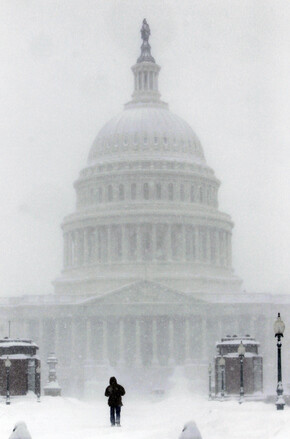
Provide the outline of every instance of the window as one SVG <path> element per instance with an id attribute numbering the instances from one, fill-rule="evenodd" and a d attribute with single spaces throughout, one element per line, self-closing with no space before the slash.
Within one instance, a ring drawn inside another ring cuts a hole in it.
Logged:
<path id="1" fill-rule="evenodd" d="M 136 199 L 136 183 L 132 183 L 131 186 L 131 199 L 134 200 Z"/>
<path id="2" fill-rule="evenodd" d="M 122 184 L 120 185 L 119 186 L 119 200 L 124 200 L 124 185 Z"/>
<path id="3" fill-rule="evenodd" d="M 180 200 L 183 201 L 184 201 L 185 197 L 184 190 L 184 186 L 182 183 L 180 186 Z"/>
<path id="4" fill-rule="evenodd" d="M 149 198 L 149 185 L 148 183 L 144 183 L 143 190 L 143 196 L 145 200 L 148 200 Z"/>
<path id="5" fill-rule="evenodd" d="M 199 191 L 200 195 L 200 202 L 203 203 L 204 201 L 204 192 L 202 187 L 201 186 Z"/>
<path id="6" fill-rule="evenodd" d="M 195 189 L 194 185 L 191 185 L 191 189 L 190 198 L 191 202 L 194 202 L 195 200 Z"/>
<path id="7" fill-rule="evenodd" d="M 168 199 L 172 201 L 173 199 L 173 185 L 171 182 L 168 186 Z"/>
<path id="8" fill-rule="evenodd" d="M 107 197 L 109 202 L 111 202 L 113 199 L 113 192 L 112 185 L 109 185 L 108 188 L 108 197 Z"/>
<path id="9" fill-rule="evenodd" d="M 156 185 L 156 199 L 159 200 L 161 199 L 161 185 L 162 184 L 158 183 Z"/>
<path id="10" fill-rule="evenodd" d="M 103 194 L 102 187 L 99 187 L 98 192 L 98 199 L 100 203 L 103 201 Z"/>
<path id="11" fill-rule="evenodd" d="M 90 190 L 90 203 L 92 204 L 94 201 L 94 190 L 92 187 Z"/>

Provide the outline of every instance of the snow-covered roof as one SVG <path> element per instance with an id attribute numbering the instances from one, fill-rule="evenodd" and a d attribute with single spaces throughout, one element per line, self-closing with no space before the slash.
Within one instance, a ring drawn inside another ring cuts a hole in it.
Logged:
<path id="1" fill-rule="evenodd" d="M 255 340 L 256 339 L 248 335 L 244 336 L 240 336 L 234 335 L 233 336 L 229 336 L 225 337 L 222 338 L 221 341 L 216 342 L 216 346 L 220 346 L 224 345 L 228 346 L 229 345 L 240 345 L 241 341 L 244 345 L 255 345 L 259 346 L 260 344 L 259 342 Z"/>
<path id="2" fill-rule="evenodd" d="M 19 347 L 34 347 L 38 348 L 38 347 L 35 343 L 30 340 L 25 340 L 15 339 L 17 340 L 11 339 L 3 339 L 1 340 L 0 341 L 0 348 Z"/>
<path id="3" fill-rule="evenodd" d="M 7 357 L 11 360 L 19 360 L 34 359 L 39 360 L 39 357 L 35 355 L 33 356 L 32 356 L 28 354 L 12 354 L 6 355 L 7 354 L 0 356 L 0 360 L 6 360 L 7 358 Z"/>

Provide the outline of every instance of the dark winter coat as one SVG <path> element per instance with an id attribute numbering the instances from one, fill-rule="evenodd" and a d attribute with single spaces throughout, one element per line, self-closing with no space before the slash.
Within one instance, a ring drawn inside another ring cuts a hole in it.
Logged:
<path id="1" fill-rule="evenodd" d="M 117 383 L 117 381 L 115 377 L 111 377 L 109 383 L 110 381 L 110 385 L 106 388 L 105 392 L 105 396 L 110 398 L 108 400 L 108 405 L 111 407 L 115 407 L 122 406 L 122 396 L 126 395 L 125 394 L 125 390 L 124 387 Z"/>

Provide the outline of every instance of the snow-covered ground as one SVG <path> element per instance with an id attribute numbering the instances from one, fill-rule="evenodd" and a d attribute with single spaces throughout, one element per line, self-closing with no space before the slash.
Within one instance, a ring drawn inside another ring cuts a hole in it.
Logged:
<path id="1" fill-rule="evenodd" d="M 33 396 L 13 399 L 10 406 L 6 406 L 4 399 L 0 399 L 0 438 L 8 439 L 13 427 L 16 422 L 21 420 L 25 421 L 33 439 L 94 439 L 98 438 L 117 439 L 178 439 L 184 423 L 190 420 L 195 420 L 200 430 L 203 439 L 290 439 L 290 408 L 286 407 L 284 411 L 277 411 L 274 405 L 261 402 L 246 402 L 240 406 L 237 401 L 220 402 L 216 401 L 209 401 L 205 398 L 191 395 L 185 392 L 176 391 L 165 397 L 150 397 L 138 398 L 128 395 L 124 396 L 124 405 L 121 418 L 122 428 L 111 427 L 109 420 L 109 410 L 105 397 L 92 401 L 86 402 L 71 398 L 57 397 L 43 397 L 39 404 Z"/>

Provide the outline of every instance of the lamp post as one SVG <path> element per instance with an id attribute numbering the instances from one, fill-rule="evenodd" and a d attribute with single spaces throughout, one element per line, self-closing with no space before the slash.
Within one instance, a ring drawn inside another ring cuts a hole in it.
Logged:
<path id="1" fill-rule="evenodd" d="M 209 384 L 209 400 L 213 399 L 212 398 L 212 382 L 211 384 L 212 376 L 212 367 L 210 362 L 208 368 Z"/>
<path id="2" fill-rule="evenodd" d="M 10 362 L 8 355 L 7 358 L 4 363 L 5 363 L 6 373 L 6 405 L 10 405 L 10 374 L 11 360 Z"/>
<path id="3" fill-rule="evenodd" d="M 277 410 L 283 410 L 284 408 L 285 402 L 283 396 L 282 375 L 281 354 L 281 350 L 282 344 L 281 339 L 283 335 L 285 329 L 285 325 L 280 316 L 280 313 L 278 313 L 277 319 L 274 324 L 274 329 L 275 337 L 277 337 L 277 367 L 278 371 L 277 388 L 277 395 L 276 406 Z"/>
<path id="4" fill-rule="evenodd" d="M 225 367 L 225 360 L 223 356 L 222 355 L 219 359 L 219 363 L 221 374 L 221 396 L 222 400 L 224 399 L 225 381 L 224 377 Z"/>
<path id="5" fill-rule="evenodd" d="M 239 401 L 240 405 L 243 401 L 244 395 L 244 376 L 243 367 L 245 352 L 246 351 L 245 347 L 241 340 L 241 342 L 238 348 L 238 353 L 240 361 L 240 397 Z"/>
<path id="6" fill-rule="evenodd" d="M 38 365 L 35 371 L 36 375 L 36 388 L 37 402 L 40 402 L 41 389 L 40 380 L 41 369 L 40 365 Z"/>

